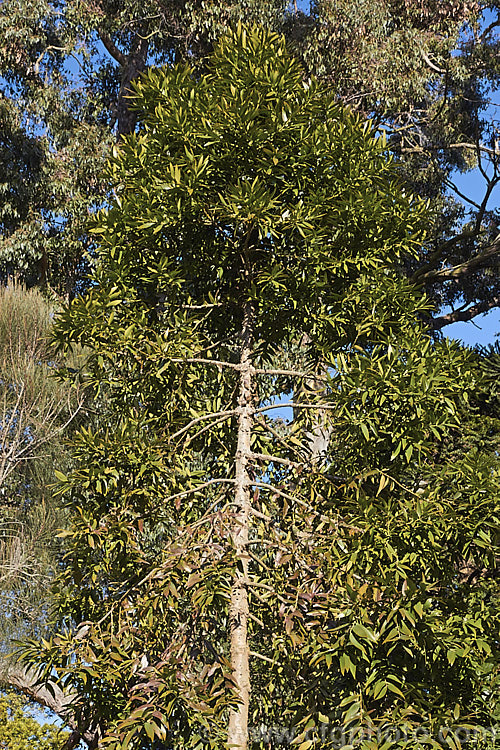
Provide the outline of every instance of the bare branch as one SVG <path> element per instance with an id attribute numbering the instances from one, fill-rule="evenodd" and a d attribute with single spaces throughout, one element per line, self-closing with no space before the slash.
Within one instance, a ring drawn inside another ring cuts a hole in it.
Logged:
<path id="1" fill-rule="evenodd" d="M 447 71 L 444 69 L 440 68 L 433 63 L 430 59 L 426 52 L 422 49 L 421 50 L 421 56 L 424 61 L 428 66 L 432 70 L 437 73 L 441 75 L 446 75 Z"/>
<path id="2" fill-rule="evenodd" d="M 228 417 L 222 417 L 201 429 L 197 431 L 194 435 L 190 435 L 187 439 L 184 445 L 186 448 L 192 442 L 200 437 L 203 433 L 212 429 L 217 425 L 223 423 Z"/>
<path id="3" fill-rule="evenodd" d="M 472 320 L 476 316 L 486 312 L 492 308 L 500 306 L 500 296 L 496 295 L 489 300 L 486 300 L 470 307 L 466 309 L 460 309 L 434 319 L 430 323 L 431 330 L 438 330 L 450 324 L 457 322 L 464 322 Z"/>
<path id="4" fill-rule="evenodd" d="M 112 57 L 123 67 L 127 64 L 128 60 L 126 55 L 120 51 L 109 36 L 109 35 L 102 31 L 97 32 L 105 48 Z"/>
<path id="5" fill-rule="evenodd" d="M 227 362 L 226 361 L 197 357 L 193 357 L 191 358 L 171 358 L 170 361 L 176 363 L 197 364 L 195 363 L 207 364 L 215 366 L 219 368 L 223 368 L 224 367 L 236 370 L 241 370 L 240 364 Z"/>
<path id="6" fill-rule="evenodd" d="M 256 409 L 254 413 L 256 414 L 265 412 L 269 410 L 284 408 L 291 408 L 295 409 L 299 408 L 306 409 L 329 410 L 334 410 L 338 408 L 336 405 L 326 404 L 312 404 L 296 402 L 291 401 L 289 402 L 281 403 L 267 406 Z"/>
<path id="7" fill-rule="evenodd" d="M 481 206 L 477 203 L 471 199 L 459 190 L 452 180 L 446 178 L 445 182 L 446 186 L 453 190 L 460 198 L 476 208 L 476 209 L 480 210 Z"/>
<path id="8" fill-rule="evenodd" d="M 168 497 L 163 500 L 163 504 L 167 503 L 173 500 L 193 494 L 194 494 L 210 486 L 217 484 L 227 484 L 225 483 L 234 484 L 236 480 L 229 478 L 221 478 L 219 479 L 213 479 L 203 483 L 198 486 L 182 492 L 172 495 Z"/>
<path id="9" fill-rule="evenodd" d="M 250 460 L 254 459 L 260 461 L 264 461 L 269 463 L 273 463 L 280 464 L 294 468 L 301 468 L 305 465 L 304 463 L 292 461 L 287 459 L 266 454 L 257 453 L 253 453 L 249 456 Z"/>
<path id="10" fill-rule="evenodd" d="M 237 414 L 237 410 L 228 410 L 224 411 L 215 412 L 208 414 L 195 418 L 182 428 L 172 435 L 168 439 L 173 440 L 180 436 L 190 429 L 193 426 L 203 421 L 210 419 L 216 419 L 219 417 L 228 417 L 233 416 Z"/>
<path id="11" fill-rule="evenodd" d="M 284 376 L 295 377 L 317 381 L 328 382 L 326 378 L 316 374 L 298 371 L 290 370 L 270 369 L 260 368 L 256 368 L 254 373 L 258 374 L 274 376 Z"/>
<path id="12" fill-rule="evenodd" d="M 283 446 L 289 450 L 296 450 L 296 448 L 288 443 L 289 442 L 275 430 L 273 428 L 270 424 L 266 421 L 264 416 L 257 418 L 257 424 L 264 428 L 272 434 Z"/>
<path id="13" fill-rule="evenodd" d="M 253 651 L 249 651 L 249 655 L 252 657 L 259 659 L 274 666 L 276 662 L 273 660 L 263 655 Z"/>

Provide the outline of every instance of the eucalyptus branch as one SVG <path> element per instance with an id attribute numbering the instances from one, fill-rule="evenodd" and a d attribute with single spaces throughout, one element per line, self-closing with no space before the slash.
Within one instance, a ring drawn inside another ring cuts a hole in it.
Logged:
<path id="1" fill-rule="evenodd" d="M 475 317 L 492 309 L 495 307 L 500 307 L 500 295 L 494 295 L 491 299 L 480 302 L 464 310 L 457 310 L 434 319 L 430 321 L 430 326 L 432 330 L 438 330 L 452 323 L 459 322 L 465 322 L 471 320 Z"/>
<path id="2" fill-rule="evenodd" d="M 439 68 L 438 66 L 434 64 L 425 51 L 421 48 L 421 57 L 431 70 L 441 75 L 446 75 L 447 72 L 446 69 Z"/>
<path id="3" fill-rule="evenodd" d="M 445 182 L 446 186 L 450 188 L 463 200 L 467 202 L 473 206 L 480 211 L 480 205 L 467 196 L 459 190 L 452 180 L 446 178 Z"/>
<path id="4" fill-rule="evenodd" d="M 109 35 L 103 31 L 98 31 L 99 37 L 101 41 L 105 48 L 112 57 L 123 67 L 127 64 L 128 60 L 126 55 L 122 52 L 119 49 L 114 43 Z"/>
<path id="5" fill-rule="evenodd" d="M 486 37 L 490 34 L 493 29 L 499 26 L 500 26 L 500 19 L 497 19 L 488 25 L 482 32 L 479 36 L 478 39 L 478 43 L 482 43 Z"/>
<path id="6" fill-rule="evenodd" d="M 476 219 L 474 227 L 474 231 L 477 235 L 481 227 L 481 224 L 485 214 L 488 202 L 492 192 L 496 185 L 500 180 L 500 178 L 496 178 L 488 181 L 487 188 L 483 199 L 480 206 Z"/>
<path id="7" fill-rule="evenodd" d="M 446 145 L 446 149 L 468 149 L 473 150 L 481 154 L 483 153 L 494 158 L 498 157 L 498 153 L 493 149 L 481 143 L 477 144 L 465 142 L 466 143 L 455 143 Z M 408 148 L 401 148 L 401 153 L 421 153 L 423 154 L 442 150 L 443 146 L 429 144 L 424 147 L 416 144 Z M 483 169 L 481 169 L 483 175 L 487 180 L 488 178 Z"/>
<path id="8" fill-rule="evenodd" d="M 498 235 L 493 243 L 488 246 L 485 250 L 469 259 L 469 260 L 451 267 L 428 271 L 418 276 L 414 275 L 414 279 L 420 282 L 455 279 L 468 274 L 483 267 L 494 263 L 500 253 L 500 235 Z"/>

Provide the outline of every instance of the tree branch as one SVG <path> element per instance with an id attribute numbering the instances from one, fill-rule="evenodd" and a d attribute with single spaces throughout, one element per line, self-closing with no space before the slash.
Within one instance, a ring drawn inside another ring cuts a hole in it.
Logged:
<path id="1" fill-rule="evenodd" d="M 493 308 L 500 306 L 500 296 L 498 295 L 489 300 L 486 300 L 464 310 L 460 309 L 434 319 L 430 323 L 430 328 L 433 330 L 439 330 L 443 327 L 456 322 L 465 322 L 471 320 L 478 315 L 484 313 Z"/>
<path id="2" fill-rule="evenodd" d="M 435 72 L 441 75 L 445 75 L 447 73 L 446 69 L 439 68 L 439 67 L 432 62 L 426 52 L 422 49 L 421 52 L 421 56 L 424 61 L 428 66 L 430 68 Z"/>
<path id="3" fill-rule="evenodd" d="M 249 651 L 249 655 L 252 657 L 259 659 L 274 666 L 276 662 L 268 657 L 254 651 Z"/>
<path id="4" fill-rule="evenodd" d="M 127 64 L 128 60 L 126 55 L 120 51 L 109 36 L 109 35 L 102 31 L 98 31 L 99 37 L 105 48 L 112 57 L 123 67 Z"/>
<path id="5" fill-rule="evenodd" d="M 226 410 L 203 415 L 199 417 L 192 419 L 189 423 L 172 435 L 168 439 L 173 440 L 177 438 L 187 431 L 193 426 L 197 424 L 202 421 L 210 419 L 215 419 L 219 422 L 218 417 L 224 417 L 224 418 L 232 416 L 238 413 L 237 410 Z"/>
<path id="6" fill-rule="evenodd" d="M 316 381 L 327 382 L 327 379 L 317 374 L 291 370 L 270 369 L 260 368 L 255 368 L 255 374 L 269 375 L 284 376 L 295 377 L 312 380 Z"/>
<path id="7" fill-rule="evenodd" d="M 282 408 L 295 408 L 325 410 L 329 409 L 334 410 L 338 408 L 336 405 L 326 404 L 313 404 L 296 402 L 290 401 L 291 402 L 286 402 L 267 406 L 256 409 L 254 413 L 256 414 L 264 412 L 270 410 Z"/>
<path id="8" fill-rule="evenodd" d="M 451 267 L 431 270 L 422 273 L 423 269 L 416 272 L 411 278 L 411 282 L 420 284 L 424 282 L 435 281 L 443 281 L 458 278 L 486 266 L 494 265 L 500 253 L 500 235 L 498 235 L 493 243 L 487 247 L 484 251 L 474 256 L 463 263 Z"/>
<path id="9" fill-rule="evenodd" d="M 234 484 L 236 479 L 226 478 L 219 478 L 210 480 L 188 490 L 177 493 L 168 497 L 163 500 L 163 504 L 179 498 L 187 496 L 198 492 L 206 488 L 215 484 L 219 484 L 226 483 Z"/>
<path id="10" fill-rule="evenodd" d="M 349 524 L 341 519 L 336 519 L 325 515 L 319 512 L 308 502 L 296 495 L 291 495 L 272 485 L 264 483 L 255 482 L 253 485 L 262 489 L 265 489 L 282 497 L 293 503 L 296 503 L 310 512 L 317 517 L 323 522 L 338 527 L 349 529 L 360 533 L 364 533 L 363 529 Z"/>
<path id="11" fill-rule="evenodd" d="M 264 461 L 268 463 L 273 463 L 280 464 L 294 468 L 302 468 L 305 464 L 287 459 L 266 454 L 258 453 L 253 452 L 250 456 L 250 460 Z"/>
<path id="12" fill-rule="evenodd" d="M 227 362 L 226 361 L 197 357 L 193 357 L 189 358 L 171 358 L 170 362 L 178 363 L 195 364 L 197 363 L 214 365 L 220 368 L 225 367 L 236 370 L 240 370 L 241 368 L 240 364 Z"/>

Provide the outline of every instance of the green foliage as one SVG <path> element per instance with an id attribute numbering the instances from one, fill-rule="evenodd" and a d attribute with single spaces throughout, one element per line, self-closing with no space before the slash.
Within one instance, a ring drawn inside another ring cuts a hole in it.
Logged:
<path id="1" fill-rule="evenodd" d="M 498 298 L 497 251 L 489 252 L 497 240 L 498 214 L 490 199 L 498 178 L 497 132 L 493 96 L 498 78 L 498 1 L 483 3 L 470 0 L 317 0 L 293 12 L 291 4 L 282 0 L 241 0 L 235 3 L 210 0 L 87 1 L 3 0 L 0 24 L 0 67 L 1 83 L 0 190 L 4 199 L 0 217 L 0 271 L 3 276 L 19 274 L 28 284 L 49 284 L 60 296 L 69 297 L 81 290 L 95 250 L 86 230 L 87 214 L 106 202 L 109 186 L 102 178 L 103 165 L 116 136 L 134 130 L 135 120 L 126 100 L 130 85 L 146 68 L 186 60 L 194 64 L 198 74 L 204 70 L 206 56 L 222 33 L 240 21 L 285 33 L 289 46 L 304 64 L 306 75 L 315 74 L 331 86 L 339 102 L 349 105 L 386 132 L 408 190 L 432 200 L 428 221 L 432 240 L 419 255 L 403 264 L 407 275 L 424 272 L 428 275 L 420 279 L 437 304 L 454 304 L 467 319 L 489 308 Z M 454 170 L 465 172 L 478 164 L 485 182 L 483 196 L 476 189 L 467 202 L 453 189 Z"/>
<path id="2" fill-rule="evenodd" d="M 427 207 L 404 192 L 381 138 L 314 80 L 308 82 L 280 36 L 241 26 L 218 44 L 202 77 L 185 65 L 145 73 L 134 89 L 140 128 L 115 148 L 109 168 L 116 192 L 110 210 L 100 213 L 91 230 L 98 241 L 98 262 L 90 290 L 63 311 L 56 324 L 60 347 L 86 344 L 89 356 L 80 377 L 107 400 L 99 430 L 81 429 L 73 442 L 76 469 L 58 476 L 73 518 L 65 534 L 68 551 L 57 582 L 54 636 L 26 646 L 25 658 L 79 693 L 83 725 L 99 724 L 105 747 L 221 748 L 227 743 L 227 716 L 239 702 L 229 651 L 229 607 L 235 584 L 243 578 L 250 604 L 251 725 L 293 727 L 301 750 L 317 745 L 324 725 L 372 731 L 427 729 L 434 747 L 444 742 L 439 727 L 465 723 L 487 727 L 495 718 L 498 618 L 492 572 L 498 550 L 498 471 L 495 455 L 466 451 L 452 463 L 436 456 L 436 445 L 460 424 L 459 406 L 478 385 L 471 358 L 451 343 L 432 344 L 419 320 L 430 306 L 402 276 L 399 264 L 421 252 Z M 252 492 L 244 559 L 238 552 L 235 531 L 243 413 L 249 427 L 243 490 Z M 285 396 L 292 398 L 289 418 L 274 416 Z M 319 429 L 328 436 L 319 455 L 310 446 Z M 251 398 L 243 399 L 243 378 L 251 380 Z"/>
<path id="3" fill-rule="evenodd" d="M 14 693 L 5 693 L 0 695 L 0 750 L 59 750 L 67 737 L 67 733 L 51 724 L 42 724 L 34 718 L 31 711 L 27 709 L 22 699 Z"/>

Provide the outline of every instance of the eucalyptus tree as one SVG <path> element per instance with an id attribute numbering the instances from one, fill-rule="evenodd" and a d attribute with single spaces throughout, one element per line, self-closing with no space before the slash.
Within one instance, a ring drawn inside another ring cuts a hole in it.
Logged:
<path id="1" fill-rule="evenodd" d="M 492 721 L 494 647 L 498 624 L 489 575 L 495 556 L 499 480 L 494 458 L 469 452 L 450 463 L 436 458 L 438 441 L 458 422 L 457 400 L 477 384 L 466 356 L 452 343 L 434 345 L 420 322 L 430 305 L 403 277 L 400 264 L 421 251 L 427 222 L 426 206 L 405 193 L 381 138 L 313 79 L 305 83 L 301 67 L 287 52 L 284 38 L 261 30 L 240 28 L 222 39 L 200 77 L 187 65 L 147 72 L 135 87 L 134 101 L 140 128 L 115 147 L 109 168 L 115 198 L 92 226 L 99 258 L 89 291 L 64 310 L 55 326 L 61 348 L 85 343 L 89 356 L 80 376 L 94 392 L 107 394 L 101 430 L 82 429 L 73 441 L 74 471 L 58 475 L 73 518 L 66 533 L 67 555 L 57 584 L 52 638 L 26 646 L 24 659 L 73 695 L 73 719 L 91 747 L 140 748 L 264 747 L 274 727 L 305 750 L 321 741 L 333 747 L 336 727 L 353 734 L 353 744 L 383 745 L 392 726 L 399 730 L 391 746 L 403 745 L 417 726 L 435 746 L 445 741 L 439 727 L 465 721 L 481 727 Z M 323 452 L 312 451 L 310 436 L 321 425 L 330 435 Z"/>

